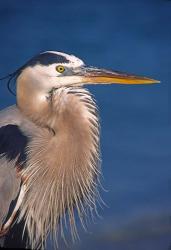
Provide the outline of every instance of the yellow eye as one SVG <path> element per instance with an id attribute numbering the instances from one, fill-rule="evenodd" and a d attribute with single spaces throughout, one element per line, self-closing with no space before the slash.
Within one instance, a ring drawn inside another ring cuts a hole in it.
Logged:
<path id="1" fill-rule="evenodd" d="M 58 66 L 56 66 L 56 71 L 60 73 L 63 73 L 65 70 L 64 66 L 60 65 Z"/>

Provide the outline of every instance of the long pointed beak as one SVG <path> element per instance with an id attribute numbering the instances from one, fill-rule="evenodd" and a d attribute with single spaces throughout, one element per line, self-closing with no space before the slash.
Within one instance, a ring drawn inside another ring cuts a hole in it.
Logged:
<path id="1" fill-rule="evenodd" d="M 90 67 L 84 67 L 76 74 L 80 76 L 80 80 L 82 84 L 126 84 L 148 84 L 159 83 L 160 81 L 145 77 L 129 74 L 116 71 L 114 71 L 103 69 L 96 68 Z"/>

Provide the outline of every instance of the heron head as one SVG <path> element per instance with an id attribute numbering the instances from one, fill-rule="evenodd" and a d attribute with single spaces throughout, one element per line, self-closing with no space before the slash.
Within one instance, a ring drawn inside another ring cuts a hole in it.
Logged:
<path id="1" fill-rule="evenodd" d="M 132 75 L 115 71 L 86 66 L 82 60 L 72 55 L 69 55 L 61 52 L 51 51 L 46 51 L 34 57 L 25 64 L 20 70 L 19 77 L 23 77 L 30 84 L 34 84 L 34 87 L 47 91 L 53 88 L 58 88 L 68 86 L 81 86 L 89 84 L 148 84 L 157 82 L 158 81 L 149 78 Z"/>

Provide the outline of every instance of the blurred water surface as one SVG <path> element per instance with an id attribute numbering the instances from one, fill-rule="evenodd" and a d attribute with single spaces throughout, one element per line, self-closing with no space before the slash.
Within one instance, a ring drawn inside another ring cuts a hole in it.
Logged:
<path id="1" fill-rule="evenodd" d="M 171 48 L 170 44 L 171 38 L 171 1 L 163 0 L 111 0 L 101 1 L 95 0 L 55 1 L 31 0 L 27 1 L 19 0 L 0 0 L 0 30 L 1 34 L 0 43 L 0 76 L 13 71 L 33 55 L 45 50 L 56 50 L 74 54 L 83 59 L 87 64 L 115 69 L 148 76 L 161 80 L 161 84 L 145 86 L 97 86 L 89 88 L 97 100 L 100 112 L 102 132 L 101 139 L 103 177 L 102 181 L 105 188 L 110 191 L 102 192 L 102 196 L 108 207 L 99 211 L 103 219 L 97 219 L 95 224 L 89 224 L 88 233 L 83 232 L 79 227 L 81 241 L 68 247 L 63 246 L 62 249 L 81 250 L 91 249 L 96 250 L 162 250 L 169 249 L 171 242 L 171 226 L 170 221 L 171 209 L 171 117 L 169 96 L 171 77 Z M 9 94 L 4 83 L 0 84 L 0 109 L 15 103 L 15 98 Z M 49 241 L 47 249 L 52 249 Z"/>

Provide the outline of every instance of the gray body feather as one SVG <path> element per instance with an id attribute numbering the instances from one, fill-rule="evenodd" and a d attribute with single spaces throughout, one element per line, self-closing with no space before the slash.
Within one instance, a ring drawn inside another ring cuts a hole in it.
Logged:
<path id="1" fill-rule="evenodd" d="M 28 142 L 28 138 L 25 132 L 26 129 L 28 134 L 31 130 L 31 126 L 30 122 L 25 119 L 16 106 L 12 106 L 0 112 L 0 229 L 7 218 L 10 214 L 10 212 L 8 216 L 9 209 L 12 203 L 17 197 L 19 193 L 21 181 L 21 177 L 17 175 L 16 165 L 24 163 L 26 157 L 25 152 L 26 147 Z"/>
<path id="2" fill-rule="evenodd" d="M 7 141 L 9 140 L 8 135 L 5 134 L 5 129 L 9 124 L 13 124 L 13 120 L 12 113 L 11 111 L 10 114 L 5 110 L 5 112 L 1 112 L 0 115 L 0 132 L 1 130 L 0 137 L 0 151 L 2 151 L 0 155 L 0 226 L 1 228 L 8 213 L 11 202 L 15 199 L 19 191 L 20 181 L 21 181 L 16 175 L 16 171 L 14 167 L 15 165 L 15 159 L 8 159 L 11 157 L 6 157 L 6 151 L 10 152 L 10 145 L 7 145 Z M 5 142 L 5 138 L 6 140 L 6 149 L 5 151 L 3 145 Z"/>

